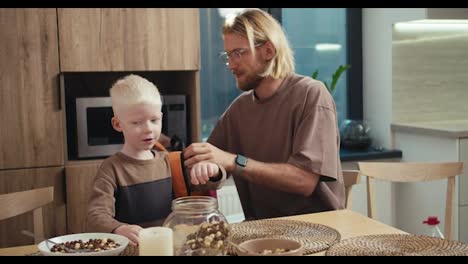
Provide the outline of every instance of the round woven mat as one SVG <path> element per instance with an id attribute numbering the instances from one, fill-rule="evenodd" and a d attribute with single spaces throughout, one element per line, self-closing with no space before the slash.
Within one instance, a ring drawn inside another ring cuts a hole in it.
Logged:
<path id="1" fill-rule="evenodd" d="M 373 235 L 357 237 L 343 240 L 329 248 L 326 253 L 327 256 L 439 256 L 448 256 L 457 255 L 468 256 L 468 245 L 458 241 L 451 241 L 443 239 L 425 236 L 410 235 L 404 234 L 384 234 L 380 235 Z"/>
<path id="2" fill-rule="evenodd" d="M 304 254 L 310 254 L 326 250 L 332 245 L 340 241 L 341 236 L 338 231 L 328 226 L 309 222 L 289 220 L 278 220 L 267 219 L 263 220 L 256 220 L 243 222 L 231 225 L 232 231 L 231 241 L 237 244 L 241 243 L 247 240 L 259 238 L 285 238 L 301 242 L 304 247 Z M 235 250 L 232 246 L 228 248 L 228 254 L 235 255 Z"/>

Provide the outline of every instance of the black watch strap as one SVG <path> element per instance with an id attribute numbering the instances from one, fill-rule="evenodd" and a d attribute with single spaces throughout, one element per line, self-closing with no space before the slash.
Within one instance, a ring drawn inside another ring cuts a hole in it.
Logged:
<path id="1" fill-rule="evenodd" d="M 218 175 L 214 177 L 209 178 L 209 181 L 212 182 L 217 182 L 222 179 L 223 175 L 221 168 L 219 168 L 219 171 Z M 217 166 L 219 167 L 219 165 Z"/>
<path id="2" fill-rule="evenodd" d="M 236 165 L 235 169 L 234 174 L 240 176 L 242 175 L 242 171 L 244 170 L 247 165 L 248 160 L 245 156 L 238 154 L 236 157 L 235 161 Z"/>

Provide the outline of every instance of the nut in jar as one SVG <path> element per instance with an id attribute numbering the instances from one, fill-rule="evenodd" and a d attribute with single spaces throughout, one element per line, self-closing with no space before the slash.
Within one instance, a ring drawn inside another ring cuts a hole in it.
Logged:
<path id="1" fill-rule="evenodd" d="M 218 204 L 216 198 L 205 196 L 192 196 L 175 199 L 172 206 L 173 211 L 162 225 L 173 229 L 173 235 L 174 251 L 175 255 L 226 255 L 230 237 L 230 227 L 225 217 L 217 209 Z"/>
<path id="2" fill-rule="evenodd" d="M 226 222 L 222 221 L 214 221 L 210 223 L 205 222 L 200 225 L 197 231 L 188 235 L 186 240 L 182 248 L 183 252 L 187 254 L 196 255 L 226 255 L 230 231 L 229 226 Z"/>

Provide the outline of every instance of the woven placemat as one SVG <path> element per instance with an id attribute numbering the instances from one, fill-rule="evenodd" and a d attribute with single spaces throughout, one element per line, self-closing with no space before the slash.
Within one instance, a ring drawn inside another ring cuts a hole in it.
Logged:
<path id="1" fill-rule="evenodd" d="M 328 226 L 309 222 L 290 220 L 280 220 L 266 219 L 264 220 L 259 220 L 247 221 L 231 225 L 232 231 L 231 241 L 238 244 L 250 239 L 263 238 L 285 238 L 301 242 L 304 247 L 304 254 L 310 254 L 326 250 L 332 245 L 340 241 L 341 236 L 338 231 Z M 235 250 L 232 246 L 228 248 L 228 254 L 235 255 Z"/>
<path id="2" fill-rule="evenodd" d="M 439 238 L 406 234 L 382 234 L 380 235 L 372 235 L 356 237 L 344 240 L 330 247 L 325 254 L 328 256 L 450 256 L 455 255 L 468 256 L 468 245 L 458 241 L 447 240 Z"/>

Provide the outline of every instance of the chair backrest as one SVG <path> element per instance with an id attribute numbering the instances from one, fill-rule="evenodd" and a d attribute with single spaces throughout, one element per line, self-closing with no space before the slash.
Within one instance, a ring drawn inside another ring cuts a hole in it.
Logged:
<path id="1" fill-rule="evenodd" d="M 445 208 L 445 220 L 444 233 L 446 239 L 452 239 L 453 205 L 455 182 L 455 176 L 460 175 L 463 171 L 463 162 L 424 162 L 420 163 L 404 162 L 400 163 L 396 162 L 358 162 L 358 166 L 361 174 L 368 177 L 366 178 L 367 188 L 367 200 L 368 216 L 375 219 L 376 215 L 375 203 L 375 199 L 373 179 L 377 179 L 394 182 L 420 182 L 447 179 L 446 205 Z"/>
<path id="2" fill-rule="evenodd" d="M 345 193 L 346 197 L 345 206 L 346 210 L 351 208 L 351 203 L 352 195 L 351 197 L 352 188 L 354 185 L 360 183 L 360 172 L 357 170 L 343 170 L 343 177 L 345 188 Z"/>
<path id="3" fill-rule="evenodd" d="M 53 202 L 53 197 L 54 187 L 48 187 L 31 190 L 18 192 L 5 194 L 0 195 L 0 220 L 2 220 L 17 216 L 33 210 L 34 243 L 40 243 L 44 238 L 44 230 L 42 208 L 43 206 Z"/>

